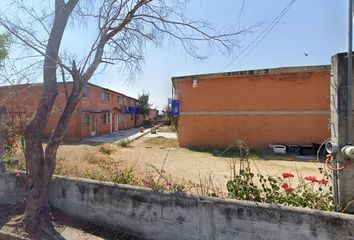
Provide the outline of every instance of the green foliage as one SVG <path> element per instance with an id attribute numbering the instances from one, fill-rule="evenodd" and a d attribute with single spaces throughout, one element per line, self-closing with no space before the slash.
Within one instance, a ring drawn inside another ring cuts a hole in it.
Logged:
<path id="1" fill-rule="evenodd" d="M 122 167 L 121 169 L 119 162 L 116 162 L 116 164 L 114 166 L 113 172 L 112 176 L 110 180 L 115 183 L 136 185 L 137 181 L 136 178 L 134 174 L 133 169 L 132 167 L 123 169 Z"/>
<path id="2" fill-rule="evenodd" d="M 144 118 L 145 120 L 145 115 L 149 113 L 149 108 L 150 110 L 151 104 L 149 102 L 149 96 L 150 96 L 149 92 L 142 91 L 144 92 L 140 95 L 138 95 L 138 108 L 140 113 L 143 114 L 144 114 Z"/>
<path id="3" fill-rule="evenodd" d="M 172 131 L 177 132 L 178 130 L 178 117 L 174 116 L 173 116 L 169 119 L 171 119 L 171 127 Z"/>
<path id="4" fill-rule="evenodd" d="M 163 169 L 158 169 L 156 166 L 152 165 L 148 165 L 149 168 L 153 170 L 152 173 L 148 173 L 145 177 L 146 178 L 142 179 L 143 186 L 148 187 L 155 191 L 161 191 L 180 192 L 185 192 L 187 184 L 183 181 L 180 182 L 173 180 L 171 175 L 167 174 L 166 173 Z"/>
<path id="5" fill-rule="evenodd" d="M 147 144 L 155 145 L 157 146 L 169 148 L 176 148 L 180 145 L 179 144 L 177 139 L 166 138 L 162 136 L 157 136 L 159 137 L 149 138 L 144 140 L 144 143 Z"/>
<path id="6" fill-rule="evenodd" d="M 261 174 L 255 175 L 251 170 L 248 155 L 249 151 L 246 149 L 240 149 L 241 154 L 239 158 L 240 164 L 240 168 L 236 171 L 236 164 L 230 164 L 231 171 L 232 175 L 231 179 L 227 182 L 227 186 L 229 197 L 235 199 L 269 203 L 282 204 L 290 206 L 310 208 L 314 209 L 332 211 L 334 207 L 332 192 L 332 187 L 328 184 L 331 180 L 331 175 L 322 168 L 318 169 L 323 176 L 321 180 L 313 176 L 309 176 L 304 178 L 298 176 L 299 183 L 295 187 L 293 182 L 294 176 L 292 173 L 283 173 L 282 176 L 273 176 L 269 175 L 265 176 Z"/>
<path id="7" fill-rule="evenodd" d="M 5 152 L 3 156 L 0 156 L 5 165 L 7 173 L 8 172 L 15 172 L 19 170 L 25 170 L 25 165 L 23 161 L 20 161 L 20 151 L 21 149 L 23 153 L 24 145 L 24 141 L 22 136 L 20 136 L 14 132 L 13 132 L 8 129 L 8 134 L 6 135 L 5 144 Z"/>
<path id="8" fill-rule="evenodd" d="M 11 41 L 11 37 L 10 34 L 6 33 L 2 34 L 0 34 L 0 61 L 6 59 L 9 53 L 9 49 Z"/>
<path id="9" fill-rule="evenodd" d="M 124 148 L 129 147 L 130 143 L 130 141 L 123 139 L 125 140 L 120 141 L 119 144 L 120 146 Z"/>

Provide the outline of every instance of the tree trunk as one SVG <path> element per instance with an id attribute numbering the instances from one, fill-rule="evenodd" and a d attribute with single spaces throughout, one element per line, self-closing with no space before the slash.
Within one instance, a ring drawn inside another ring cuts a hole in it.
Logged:
<path id="1" fill-rule="evenodd" d="M 5 165 L 3 161 L 3 160 L 5 153 L 5 144 L 7 132 L 6 128 L 7 120 L 7 115 L 6 108 L 2 106 L 0 108 L 0 174 L 5 172 Z"/>
<path id="2" fill-rule="evenodd" d="M 48 198 L 49 185 L 55 168 L 55 154 L 45 153 L 43 149 L 43 138 L 46 125 L 57 95 L 58 94 L 57 85 L 56 73 L 58 54 L 62 37 L 69 17 L 79 0 L 70 0 L 66 3 L 62 0 L 55 0 L 55 13 L 53 25 L 49 37 L 46 49 L 46 53 L 44 61 L 43 72 L 43 89 L 42 96 L 34 116 L 27 124 L 24 132 L 25 144 L 25 155 L 28 169 L 27 184 L 27 195 L 25 201 L 25 212 L 22 220 L 26 231 L 31 234 L 44 230 L 48 230 L 48 227 L 51 227 L 50 214 L 50 210 Z"/>
<path id="3" fill-rule="evenodd" d="M 36 129 L 27 128 L 25 133 L 26 145 L 26 159 L 29 160 L 28 171 L 29 169 L 28 192 L 26 202 L 26 207 L 24 217 L 24 221 L 25 227 L 28 232 L 37 232 L 41 230 L 41 228 L 46 228 L 51 227 L 50 222 L 50 209 L 48 195 L 48 191 L 50 182 L 55 169 L 57 150 L 64 136 L 65 130 L 74 111 L 76 106 L 80 99 L 80 95 L 82 90 L 82 83 L 78 80 L 74 80 L 74 87 L 71 93 L 64 110 L 59 121 L 48 142 L 47 146 L 43 152 L 42 141 L 38 141 L 38 137 L 36 137 Z"/>

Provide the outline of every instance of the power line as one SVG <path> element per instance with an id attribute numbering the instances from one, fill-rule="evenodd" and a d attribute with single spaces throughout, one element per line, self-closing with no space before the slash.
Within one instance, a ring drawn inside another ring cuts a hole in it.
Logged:
<path id="1" fill-rule="evenodd" d="M 279 14 L 276 18 L 274 18 L 272 22 L 254 39 L 243 49 L 242 50 L 230 63 L 226 65 L 223 69 L 224 70 L 232 64 L 238 59 L 250 48 L 251 48 L 241 60 L 236 63 L 236 65 L 240 64 L 259 44 L 269 33 L 281 20 L 286 14 L 290 9 L 296 0 L 292 0 Z"/>

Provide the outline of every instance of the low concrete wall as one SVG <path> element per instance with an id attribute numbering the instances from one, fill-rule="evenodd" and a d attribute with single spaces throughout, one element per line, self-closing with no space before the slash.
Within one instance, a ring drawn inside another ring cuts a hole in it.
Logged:
<path id="1" fill-rule="evenodd" d="M 0 205 L 15 204 L 19 202 L 22 198 L 22 194 L 20 194 L 19 187 L 19 183 L 17 178 L 13 176 L 10 176 L 4 173 L 0 173 Z"/>
<path id="2" fill-rule="evenodd" d="M 182 194 L 153 192 L 147 189 L 88 180 L 59 177 L 56 177 L 53 182 L 50 199 L 52 205 L 70 215 L 94 223 L 134 234 L 147 239 L 171 240 L 196 239 L 210 240 L 217 239 L 239 239 L 248 240 L 261 239 L 322 239 L 354 239 L 354 217 L 349 215 L 273 205 L 261 204 L 250 202 L 218 199 L 212 198 L 200 198 L 195 196 Z M 0 203 L 11 203 L 11 197 L 3 197 L 4 193 L 16 192 L 16 179 L 12 176 L 0 176 L 0 188 L 1 194 Z"/>

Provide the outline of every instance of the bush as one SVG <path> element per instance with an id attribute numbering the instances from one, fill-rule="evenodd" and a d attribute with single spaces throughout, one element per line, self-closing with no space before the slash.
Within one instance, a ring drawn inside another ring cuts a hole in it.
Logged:
<path id="1" fill-rule="evenodd" d="M 99 152 L 103 153 L 104 154 L 110 155 L 116 151 L 115 147 L 111 144 L 104 144 L 99 147 Z"/>
<path id="2" fill-rule="evenodd" d="M 112 177 L 110 180 L 115 183 L 124 184 L 128 184 L 135 185 L 138 181 L 135 176 L 133 172 L 133 168 L 132 167 L 123 169 L 122 167 L 121 169 L 119 162 L 117 162 L 114 164 L 114 168 L 112 172 Z"/>
<path id="3" fill-rule="evenodd" d="M 130 143 L 130 141 L 123 139 L 125 140 L 120 141 L 119 144 L 120 146 L 124 148 L 129 147 Z"/>
<path id="4" fill-rule="evenodd" d="M 151 173 L 146 174 L 145 178 L 142 179 L 142 182 L 143 186 L 150 188 L 154 191 L 161 191 L 180 192 L 185 192 L 187 184 L 183 181 L 177 181 L 173 180 L 171 175 L 167 174 L 166 173 L 163 169 L 158 169 L 156 166 L 152 165 L 148 165 L 148 167 L 153 170 L 152 171 Z"/>
<path id="5" fill-rule="evenodd" d="M 227 183 L 227 188 L 230 198 L 252 201 L 270 203 L 281 204 L 298 207 L 302 207 L 329 211 L 334 209 L 334 206 L 332 192 L 332 188 L 329 183 L 331 179 L 331 175 L 326 172 L 323 168 L 318 169 L 322 175 L 323 173 L 323 178 L 318 179 L 314 176 L 308 176 L 304 178 L 298 176 L 299 180 L 299 184 L 295 187 L 292 180 L 296 176 L 291 173 L 284 172 L 281 176 L 273 176 L 269 175 L 265 176 L 261 174 L 256 175 L 251 171 L 248 157 L 249 151 L 244 145 L 239 145 L 240 149 L 240 167 L 238 171 L 236 169 L 235 159 L 230 161 L 231 178 Z"/>

